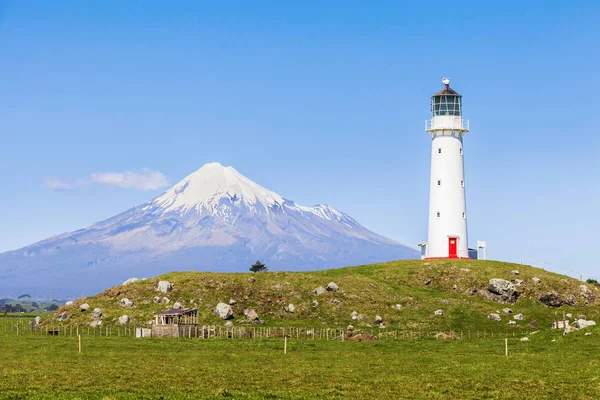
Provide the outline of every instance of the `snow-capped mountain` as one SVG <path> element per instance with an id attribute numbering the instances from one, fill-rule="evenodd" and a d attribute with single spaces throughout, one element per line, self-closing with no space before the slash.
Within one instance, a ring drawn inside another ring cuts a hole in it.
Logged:
<path id="1" fill-rule="evenodd" d="M 230 167 L 209 163 L 151 201 L 82 230 L 57 236 L 19 250 L 0 254 L 0 296 L 13 296 L 25 293 L 40 296 L 75 296 L 97 292 L 133 276 L 151 276 L 175 270 L 232 271 L 247 271 L 251 263 L 258 259 L 266 263 L 270 270 L 302 270 L 345 266 L 397 259 L 418 258 L 418 251 L 369 231 L 349 216 L 326 205 L 302 206 L 260 186 Z"/>

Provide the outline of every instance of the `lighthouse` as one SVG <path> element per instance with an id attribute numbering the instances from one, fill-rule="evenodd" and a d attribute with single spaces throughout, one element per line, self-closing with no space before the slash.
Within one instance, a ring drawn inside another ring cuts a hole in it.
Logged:
<path id="1" fill-rule="evenodd" d="M 463 137 L 469 130 L 469 121 L 463 118 L 462 96 L 451 88 L 449 78 L 442 78 L 443 88 L 431 97 L 431 106 L 432 118 L 426 121 L 426 132 L 431 135 L 431 158 L 428 238 L 427 242 L 421 243 L 422 258 L 428 259 L 443 258 L 469 258 L 465 185 Z"/>

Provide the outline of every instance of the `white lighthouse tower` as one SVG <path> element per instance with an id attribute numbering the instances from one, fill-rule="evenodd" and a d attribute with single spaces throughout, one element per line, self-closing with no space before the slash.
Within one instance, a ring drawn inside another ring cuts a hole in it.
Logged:
<path id="1" fill-rule="evenodd" d="M 469 121 L 464 119 L 462 115 L 462 96 L 449 87 L 450 78 L 442 78 L 443 88 L 431 97 L 431 103 L 432 119 L 426 121 L 426 130 L 432 137 L 429 214 L 428 237 L 427 242 L 421 244 L 423 258 L 469 258 L 465 187 L 463 139 L 464 134 L 469 131 Z"/>

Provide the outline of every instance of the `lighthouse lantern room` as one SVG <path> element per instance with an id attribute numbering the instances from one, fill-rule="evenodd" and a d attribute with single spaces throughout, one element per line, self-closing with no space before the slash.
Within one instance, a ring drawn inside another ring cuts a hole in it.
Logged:
<path id="1" fill-rule="evenodd" d="M 432 118 L 426 121 L 426 132 L 431 135 L 431 162 L 428 241 L 420 244 L 422 251 L 422 257 L 427 259 L 440 258 L 469 258 L 464 168 L 463 136 L 469 131 L 469 121 L 464 119 L 462 115 L 462 96 L 451 88 L 449 78 L 442 78 L 443 88 L 431 97 L 431 106 Z"/>

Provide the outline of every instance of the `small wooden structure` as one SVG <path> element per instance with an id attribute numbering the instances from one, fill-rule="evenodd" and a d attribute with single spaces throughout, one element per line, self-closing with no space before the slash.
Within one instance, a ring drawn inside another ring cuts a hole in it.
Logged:
<path id="1" fill-rule="evenodd" d="M 159 313 L 155 315 L 155 322 L 152 327 L 152 337 L 198 337 L 198 309 L 182 308 L 178 309 L 172 309 Z"/>

